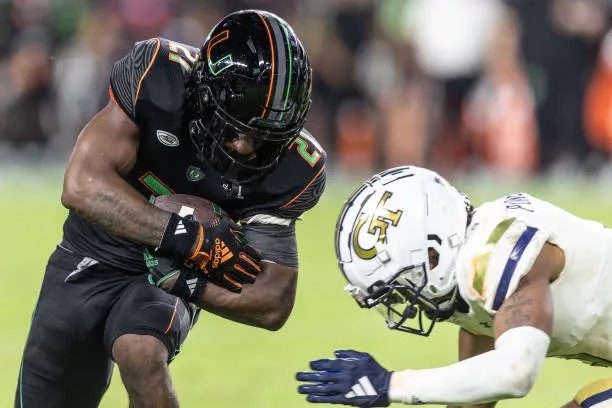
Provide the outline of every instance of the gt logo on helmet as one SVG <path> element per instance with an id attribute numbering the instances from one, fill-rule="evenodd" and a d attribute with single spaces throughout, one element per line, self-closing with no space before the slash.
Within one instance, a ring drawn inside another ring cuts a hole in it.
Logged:
<path id="1" fill-rule="evenodd" d="M 377 255 L 377 251 L 374 245 L 369 248 L 363 248 L 359 242 L 359 235 L 363 226 L 370 220 L 367 230 L 367 234 L 375 235 L 378 234 L 377 242 L 382 243 L 386 242 L 386 234 L 388 226 L 397 226 L 403 212 L 402 210 L 394 211 L 384 208 L 385 202 L 394 194 L 386 190 L 377 204 L 374 214 L 370 217 L 367 213 L 362 212 L 359 216 L 358 222 L 356 224 L 352 236 L 352 242 L 356 255 L 363 259 L 368 260 L 373 258 Z"/>

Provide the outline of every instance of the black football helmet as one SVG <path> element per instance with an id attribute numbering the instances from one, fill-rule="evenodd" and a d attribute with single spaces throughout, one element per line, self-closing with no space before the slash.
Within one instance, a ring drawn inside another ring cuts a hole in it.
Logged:
<path id="1" fill-rule="evenodd" d="M 206 162 L 219 172 L 224 180 L 240 183 L 245 183 L 253 180 L 275 166 L 281 153 L 302 130 L 310 105 L 311 83 L 311 67 L 305 49 L 289 25 L 279 17 L 271 13 L 258 10 L 244 10 L 227 15 L 213 28 L 201 49 L 200 58 L 193 71 L 187 91 L 193 116 L 189 126 L 190 136 L 197 149 L 199 158 Z M 241 156 L 225 146 L 224 142 L 230 141 L 242 134 L 253 138 L 255 153 L 249 157 Z"/>

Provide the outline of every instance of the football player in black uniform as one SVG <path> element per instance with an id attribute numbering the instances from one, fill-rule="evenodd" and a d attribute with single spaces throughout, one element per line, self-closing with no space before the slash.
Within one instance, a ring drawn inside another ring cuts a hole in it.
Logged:
<path id="1" fill-rule="evenodd" d="M 287 23 L 273 14 L 253 9 L 229 14 L 215 26 L 200 49 L 160 38 L 138 42 L 129 54 L 115 64 L 110 77 L 110 102 L 82 129 L 65 173 L 62 202 L 70 211 L 64 226 L 64 237 L 49 260 L 23 357 L 15 402 L 15 407 L 82 408 L 97 406 L 109 384 L 114 360 L 118 365 L 132 407 L 175 407 L 179 404 L 166 366 L 175 356 L 192 325 L 195 313 L 192 303 L 234 321 L 277 331 L 289 317 L 294 301 L 298 268 L 295 229 L 296 218 L 316 204 L 325 186 L 325 153 L 303 126 L 310 103 L 311 68 L 303 46 Z M 208 226 L 150 205 L 150 197 L 175 193 L 198 195 L 217 204 L 243 225 L 241 234 L 230 221 Z M 142 252 L 145 247 L 155 249 L 154 260 L 190 261 L 198 276 L 197 298 L 188 290 L 172 289 L 186 300 L 159 289 L 165 273 L 148 275 Z M 221 257 L 213 274 L 208 261 L 216 238 L 221 239 L 233 255 Z"/>

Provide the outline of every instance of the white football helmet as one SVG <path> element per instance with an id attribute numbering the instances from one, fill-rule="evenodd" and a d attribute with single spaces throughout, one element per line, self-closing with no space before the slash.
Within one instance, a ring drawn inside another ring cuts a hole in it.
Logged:
<path id="1" fill-rule="evenodd" d="M 454 312 L 457 299 L 456 268 L 456 257 L 464 240 L 468 221 L 472 208 L 467 197 L 459 192 L 437 173 L 420 167 L 406 166 L 386 170 L 365 181 L 346 201 L 337 221 L 335 239 L 336 253 L 339 265 L 349 283 L 344 289 L 364 308 L 375 308 L 381 312 L 390 328 L 423 335 L 429 335 L 436 320 L 445 320 Z M 418 317 L 418 324 L 408 325 L 407 320 Z M 427 316 L 430 321 L 428 326 L 422 314 Z"/>

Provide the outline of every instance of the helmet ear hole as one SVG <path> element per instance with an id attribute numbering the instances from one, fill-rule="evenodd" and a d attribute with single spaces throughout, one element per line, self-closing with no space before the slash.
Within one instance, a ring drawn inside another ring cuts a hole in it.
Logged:
<path id="1" fill-rule="evenodd" d="M 368 293 L 371 295 L 379 294 L 379 293 L 386 285 L 384 281 L 380 280 L 379 280 L 370 285 L 367 289 Z"/>
<path id="2" fill-rule="evenodd" d="M 439 262 L 439 253 L 436 249 L 432 247 L 428 247 L 429 271 L 430 269 L 430 271 L 436 268 Z"/>

